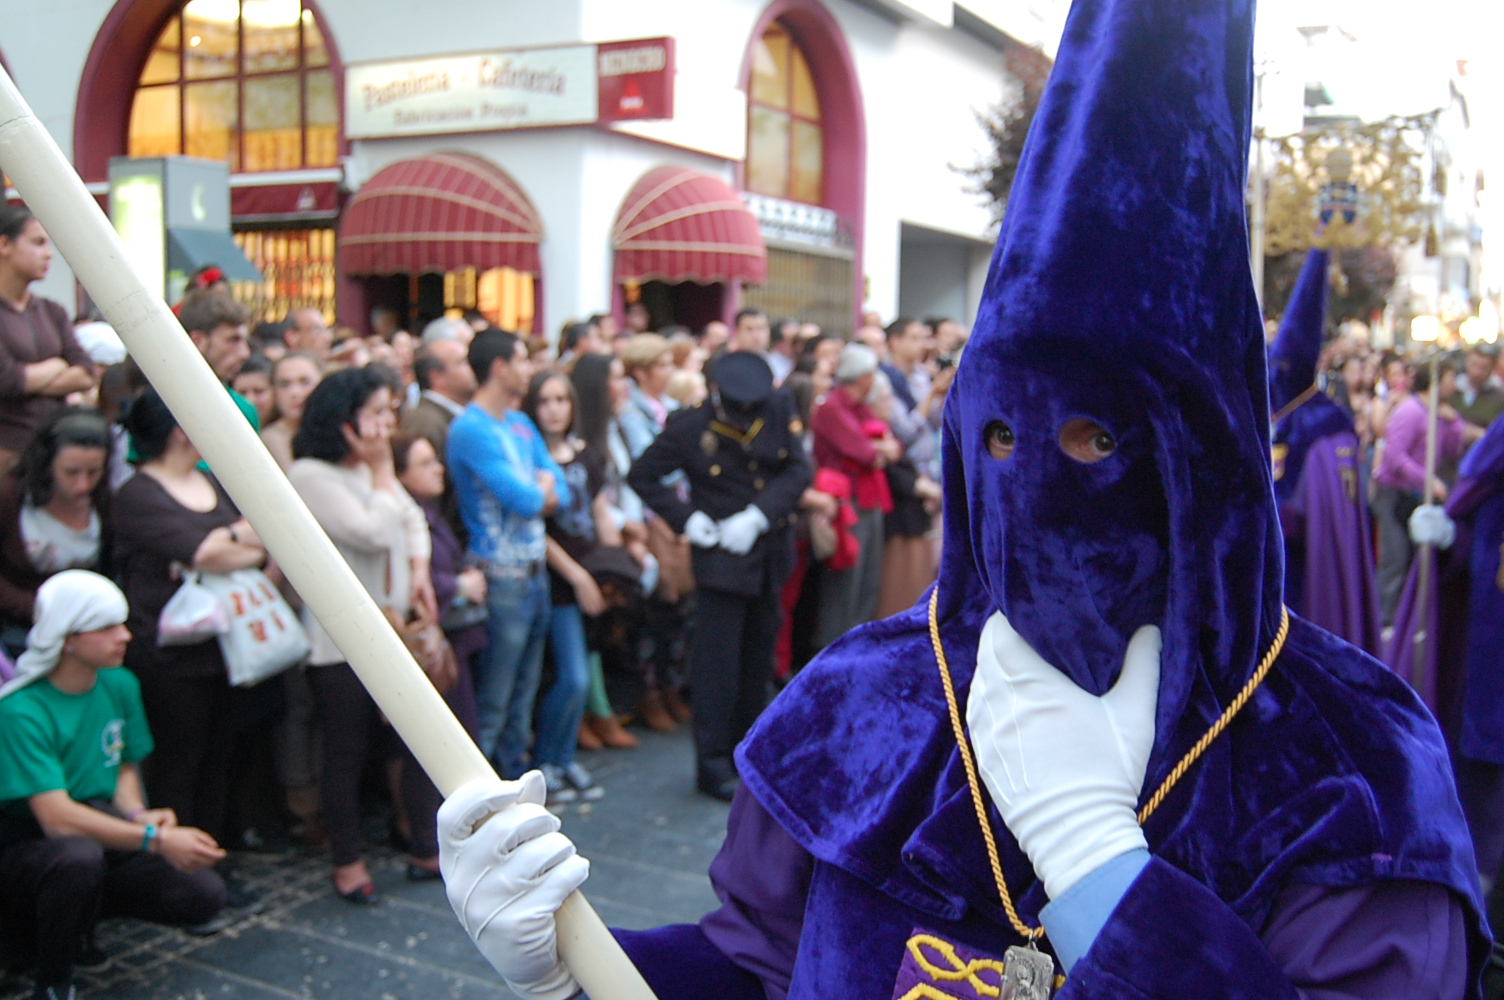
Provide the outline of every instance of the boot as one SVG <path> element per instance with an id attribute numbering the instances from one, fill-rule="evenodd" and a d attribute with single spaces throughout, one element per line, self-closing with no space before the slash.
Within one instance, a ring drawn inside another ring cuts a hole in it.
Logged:
<path id="1" fill-rule="evenodd" d="M 639 713 L 644 723 L 654 731 L 666 733 L 676 731 L 677 724 L 665 707 L 662 693 L 655 689 L 650 689 L 644 695 L 639 704 Z"/>
<path id="2" fill-rule="evenodd" d="M 591 727 L 591 718 L 587 716 L 582 718 L 577 737 L 577 748 L 584 751 L 597 751 L 602 749 L 604 745 L 601 739 Z"/>
<path id="3" fill-rule="evenodd" d="M 589 718 L 588 725 L 605 746 L 616 749 L 634 749 L 638 744 L 637 738 L 623 727 L 617 717 L 613 714 L 604 716 L 593 716 Z"/>
<path id="4" fill-rule="evenodd" d="M 664 704 L 669 713 L 677 722 L 687 724 L 692 720 L 692 711 L 690 705 L 683 699 L 677 686 L 667 686 L 662 692 Z"/>

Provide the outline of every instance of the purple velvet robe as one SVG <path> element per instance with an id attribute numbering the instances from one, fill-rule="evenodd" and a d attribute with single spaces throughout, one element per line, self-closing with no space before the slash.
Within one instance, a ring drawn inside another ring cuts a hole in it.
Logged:
<path id="1" fill-rule="evenodd" d="M 1276 482 L 1281 524 L 1285 539 L 1285 597 L 1287 605 L 1301 616 L 1371 654 L 1379 653 L 1379 618 L 1369 518 L 1358 466 L 1358 440 L 1350 427 L 1326 435 L 1308 444 L 1297 467 L 1286 453 L 1284 477 Z M 1297 477 L 1288 494 L 1280 488 L 1292 473 Z M 1281 443 L 1276 436 L 1276 454 Z"/>
<path id="2" fill-rule="evenodd" d="M 1466 457 L 1460 470 L 1462 478 L 1449 501 L 1448 510 L 1470 528 L 1471 544 L 1466 551 L 1469 571 L 1468 625 L 1465 658 L 1465 708 L 1463 712 L 1459 748 L 1463 757 L 1496 765 L 1504 765 L 1504 564 L 1504 452 L 1504 420 L 1497 420 Z"/>
<path id="3" fill-rule="evenodd" d="M 914 983 L 927 981 L 904 960 L 904 942 L 916 928 L 935 932 L 954 945 L 964 938 L 982 941 L 972 954 L 999 956 L 1012 932 L 993 923 L 970 935 L 934 912 L 900 905 L 816 861 L 744 790 L 733 803 L 726 842 L 709 871 L 722 906 L 694 925 L 614 932 L 661 1000 L 683 1000 L 712 996 L 726 1000 L 786 1000 L 795 977 L 812 963 L 800 950 L 807 923 L 815 924 L 829 895 L 840 909 L 831 913 L 868 940 L 857 951 L 870 956 L 882 937 L 892 954 L 862 983 L 851 983 L 847 968 L 829 970 L 841 988 L 808 995 L 839 997 L 858 995 L 885 996 L 882 980 L 891 973 L 905 996 Z M 1236 994 L 1314 1000 L 1405 1000 L 1464 996 L 1469 973 L 1467 917 L 1460 899 L 1435 883 L 1393 881 L 1347 889 L 1297 884 L 1280 893 L 1254 942 L 1254 929 L 1233 921 L 1219 925 L 1218 946 L 1241 953 L 1272 980 L 1286 979 L 1290 990 Z M 1125 993 L 1122 958 L 1143 950 L 1141 927 L 1163 927 L 1157 950 L 1168 956 L 1177 948 L 1201 949 L 1200 930 L 1186 934 L 1159 906 L 1155 890 L 1202 895 L 1174 870 L 1156 861 L 1129 893 L 1099 939 L 1103 941 L 1073 973 L 1062 996 L 1184 996 L 1172 972 L 1162 983 L 1132 982 Z M 812 940 L 822 936 L 832 925 L 810 926 Z M 839 953 L 811 948 L 839 965 Z M 955 996 L 972 997 L 962 986 Z"/>

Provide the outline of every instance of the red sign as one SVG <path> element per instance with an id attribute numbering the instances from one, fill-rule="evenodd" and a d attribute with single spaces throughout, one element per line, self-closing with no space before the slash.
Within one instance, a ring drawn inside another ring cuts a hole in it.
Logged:
<path id="1" fill-rule="evenodd" d="M 603 123 L 628 120 L 669 119 L 673 118 L 674 54 L 674 39 L 670 37 L 600 43 L 597 47 L 599 111 L 599 121 Z"/>

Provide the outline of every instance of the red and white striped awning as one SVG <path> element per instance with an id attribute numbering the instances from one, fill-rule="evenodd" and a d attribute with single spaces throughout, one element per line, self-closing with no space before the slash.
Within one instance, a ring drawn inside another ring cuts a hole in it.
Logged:
<path id="1" fill-rule="evenodd" d="M 541 219 L 526 195 L 503 171 L 483 159 L 465 153 L 445 152 L 392 164 L 371 177 L 350 202 L 341 218 L 339 248 L 341 269 L 348 275 L 447 272 L 472 267 L 481 272 L 502 266 L 540 277 L 539 244 L 543 231 Z"/>
<path id="2" fill-rule="evenodd" d="M 757 221 L 738 194 L 718 178 L 686 168 L 666 166 L 652 169 L 639 180 L 624 201 L 612 233 L 616 283 L 656 280 L 672 283 L 691 281 L 703 284 L 737 281 L 760 285 L 766 278 L 766 252 Z"/>

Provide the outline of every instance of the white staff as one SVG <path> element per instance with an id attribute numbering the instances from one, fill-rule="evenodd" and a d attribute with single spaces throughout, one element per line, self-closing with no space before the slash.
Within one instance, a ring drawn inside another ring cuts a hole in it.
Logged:
<path id="1" fill-rule="evenodd" d="M 0 66 L 0 164 L 154 386 L 305 601 L 440 791 L 447 796 L 469 780 L 496 776 L 289 483 L 160 297 L 147 289 L 128 260 L 120 239 L 48 132 L 40 124 L 6 72 Z M 584 897 L 575 891 L 557 913 L 558 949 L 576 980 L 594 1000 L 655 1000 L 651 991 Z"/>

